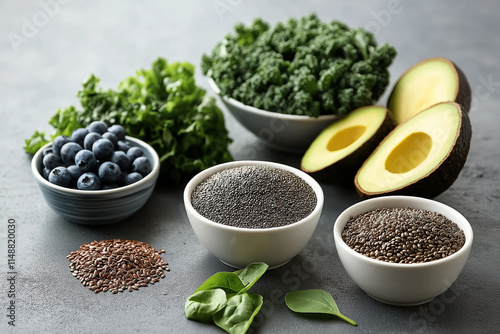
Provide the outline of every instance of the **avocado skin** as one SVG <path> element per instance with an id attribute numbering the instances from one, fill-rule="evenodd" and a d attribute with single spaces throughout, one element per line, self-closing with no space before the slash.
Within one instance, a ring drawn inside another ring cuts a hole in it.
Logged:
<path id="1" fill-rule="evenodd" d="M 361 147 L 344 158 L 329 166 L 317 171 L 305 171 L 319 182 L 326 184 L 335 184 L 352 185 L 353 179 L 356 173 L 363 163 L 379 144 L 395 127 L 395 123 L 391 113 L 387 108 L 383 107 L 386 111 L 385 118 L 376 133 L 364 143 Z"/>
<path id="2" fill-rule="evenodd" d="M 451 62 L 455 68 L 457 72 L 459 81 L 459 85 L 457 94 L 455 102 L 461 105 L 465 112 L 469 113 L 471 107 L 472 97 L 471 88 L 467 78 L 463 71 L 453 62 Z"/>
<path id="3" fill-rule="evenodd" d="M 372 193 L 366 193 L 361 190 L 357 182 L 357 177 L 355 177 L 355 187 L 358 194 L 362 199 L 391 195 L 404 195 L 417 196 L 431 199 L 441 194 L 449 188 L 458 177 L 466 161 L 469 152 L 472 135 L 472 128 L 469 115 L 460 104 L 453 102 L 445 102 L 443 103 L 454 104 L 460 112 L 461 118 L 461 124 L 458 137 L 452 150 L 441 164 L 435 169 L 422 178 L 409 185 L 386 192 Z"/>

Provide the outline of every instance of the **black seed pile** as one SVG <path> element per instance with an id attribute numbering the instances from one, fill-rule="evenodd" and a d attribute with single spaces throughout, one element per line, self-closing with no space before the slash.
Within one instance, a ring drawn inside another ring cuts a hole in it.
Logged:
<path id="1" fill-rule="evenodd" d="M 199 184 L 194 190 L 191 196 L 191 201 L 195 210 L 205 217 L 215 222 L 231 226 L 243 228 L 269 228 L 287 225 L 298 221 L 308 216 L 315 208 L 317 201 L 315 193 L 311 186 L 295 174 L 285 170 L 267 166 L 249 165 L 226 169 L 212 175 Z"/>
<path id="2" fill-rule="evenodd" d="M 95 241 L 81 245 L 79 249 L 70 253 L 67 258 L 71 264 L 69 266 L 73 276 L 79 279 L 82 284 L 96 293 L 109 291 L 113 293 L 136 290 L 149 284 L 153 284 L 165 277 L 164 270 L 169 272 L 168 263 L 162 259 L 160 254 L 165 252 L 163 249 L 157 250 L 147 243 L 133 240 L 111 239 L 109 240 Z"/>
<path id="3" fill-rule="evenodd" d="M 374 259 L 395 263 L 417 263 L 428 262 L 446 257 L 460 250 L 465 242 L 464 232 L 454 223 L 441 214 L 426 210 L 406 208 L 386 208 L 375 210 L 350 218 L 342 233 L 342 237 L 346 244 L 357 252 Z"/>

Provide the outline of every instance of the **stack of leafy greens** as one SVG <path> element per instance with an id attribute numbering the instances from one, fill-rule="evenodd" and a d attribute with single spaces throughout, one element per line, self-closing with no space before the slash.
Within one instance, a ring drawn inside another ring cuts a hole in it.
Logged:
<path id="1" fill-rule="evenodd" d="M 288 114 L 315 116 L 326 114 L 345 114 L 357 108 L 373 104 L 383 93 L 389 82 L 388 68 L 397 54 L 395 49 L 387 44 L 378 46 L 373 34 L 361 28 L 351 29 L 341 22 L 322 23 L 315 14 L 298 19 L 290 19 L 283 23 L 278 23 L 272 27 L 260 19 L 256 19 L 250 26 L 236 25 L 234 34 L 230 34 L 217 44 L 210 55 L 203 55 L 201 67 L 203 72 L 214 80 L 223 95 L 260 109 Z"/>
<path id="2" fill-rule="evenodd" d="M 262 263 L 252 263 L 244 269 L 233 272 L 219 272 L 213 275 L 204 282 L 187 300 L 185 304 L 185 314 L 188 319 L 205 322 L 212 322 L 229 333 L 246 333 L 254 318 L 258 313 L 263 303 L 263 297 L 258 294 L 249 294 L 248 291 L 267 270 L 269 265 Z"/>
<path id="3" fill-rule="evenodd" d="M 162 174 L 171 180 L 178 181 L 209 167 L 232 159 L 227 147 L 231 141 L 225 128 L 224 117 L 220 109 L 216 106 L 214 98 L 205 95 L 205 91 L 196 85 L 194 77 L 194 66 L 186 62 L 176 62 L 168 64 L 166 59 L 158 58 L 152 65 L 151 69 L 137 71 L 137 75 L 129 77 L 120 83 L 118 89 L 105 91 L 98 87 L 100 79 L 92 75 L 83 83 L 83 87 L 78 93 L 82 109 L 72 106 L 58 110 L 49 122 L 56 130 L 47 138 L 47 134 L 36 131 L 25 143 L 25 152 L 35 153 L 38 149 L 58 135 L 70 136 L 73 130 L 86 126 L 96 120 L 101 120 L 109 124 L 120 124 L 124 126 L 128 135 L 144 140 L 156 150 L 160 157 Z"/>
<path id="4" fill-rule="evenodd" d="M 260 262 L 250 263 L 246 268 L 233 272 L 219 272 L 209 277 L 185 302 L 185 314 L 187 319 L 209 323 L 214 323 L 227 332 L 233 334 L 245 334 L 263 305 L 263 297 L 258 294 L 249 294 L 248 290 L 264 275 L 268 268 L 267 264 Z M 289 309 L 296 313 L 315 314 L 327 314 L 335 316 L 352 325 L 358 325 L 355 321 L 342 314 L 332 296 L 326 291 L 319 289 L 304 290 L 289 292 L 285 297 L 285 302 Z"/>

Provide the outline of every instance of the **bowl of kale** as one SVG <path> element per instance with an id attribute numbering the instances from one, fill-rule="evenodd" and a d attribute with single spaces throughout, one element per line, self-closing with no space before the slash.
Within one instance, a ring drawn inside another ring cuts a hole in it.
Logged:
<path id="1" fill-rule="evenodd" d="M 248 26 L 241 23 L 235 26 L 234 31 L 218 42 L 210 53 L 202 55 L 201 70 L 208 78 L 211 87 L 232 115 L 246 128 L 271 147 L 287 151 L 303 152 L 323 129 L 336 119 L 360 107 L 374 104 L 383 94 L 389 83 L 389 67 L 397 54 L 395 48 L 386 43 L 378 45 L 372 33 L 360 28 L 350 28 L 340 21 L 322 22 L 314 13 L 298 19 L 293 18 L 271 25 L 258 18 Z"/>

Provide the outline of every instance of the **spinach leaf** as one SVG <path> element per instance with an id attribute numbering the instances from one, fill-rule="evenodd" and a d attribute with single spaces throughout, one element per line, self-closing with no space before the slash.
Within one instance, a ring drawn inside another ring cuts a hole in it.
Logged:
<path id="1" fill-rule="evenodd" d="M 212 318 L 212 316 L 225 307 L 227 302 L 226 293 L 221 289 L 214 289 L 210 290 L 204 290 L 197 292 L 190 296 L 186 302 L 185 307 L 185 313 L 187 318 L 191 320 L 196 320 L 204 322 L 210 321 Z"/>
<path id="2" fill-rule="evenodd" d="M 248 291 L 267 270 L 268 269 L 268 265 L 264 263 L 252 263 L 242 270 L 236 272 L 241 282 L 245 287 L 238 292 L 243 293 Z"/>
<path id="3" fill-rule="evenodd" d="M 225 308 L 215 314 L 213 318 L 216 325 L 230 333 L 246 333 L 254 318 L 258 313 L 263 303 L 263 296 L 256 294 L 251 295 L 245 292 L 245 293 L 233 295 L 228 300 Z"/>
<path id="4" fill-rule="evenodd" d="M 245 268 L 234 272 L 218 272 L 207 279 L 187 300 L 185 306 L 185 314 L 188 319 L 206 322 L 213 320 L 216 325 L 230 333 L 246 333 L 254 318 L 258 313 L 263 303 L 263 296 L 256 294 L 251 295 L 247 292 L 268 269 L 268 265 L 264 263 L 252 263 Z"/>
<path id="5" fill-rule="evenodd" d="M 207 279 L 195 292 L 195 293 L 200 291 L 219 288 L 225 290 L 223 291 L 231 293 L 233 292 L 237 293 L 244 289 L 245 287 L 237 274 L 230 272 L 218 272 Z"/>
<path id="6" fill-rule="evenodd" d="M 331 295 L 326 291 L 318 289 L 311 289 L 309 290 L 305 290 L 290 292 L 285 297 L 285 304 L 293 311 L 299 313 L 311 313 L 332 314 L 342 319 L 352 325 L 357 325 L 357 323 L 349 318 L 340 313 L 338 306 Z"/>

